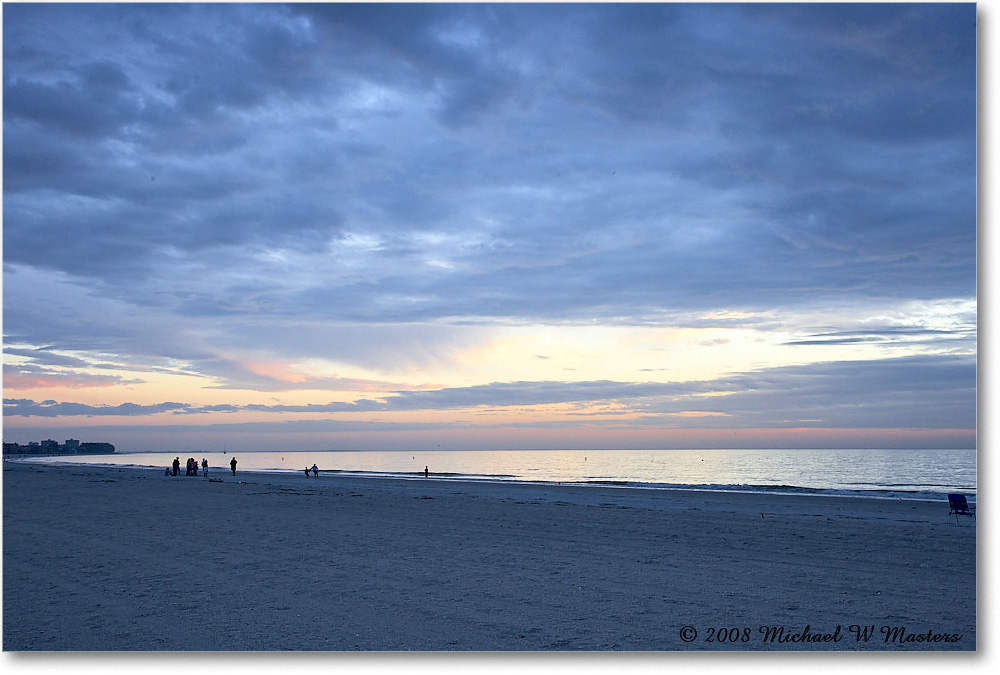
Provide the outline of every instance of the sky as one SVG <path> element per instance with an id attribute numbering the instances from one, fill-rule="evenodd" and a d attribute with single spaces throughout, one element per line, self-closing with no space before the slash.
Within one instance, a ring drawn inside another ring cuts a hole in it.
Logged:
<path id="1" fill-rule="evenodd" d="M 114 443 L 120 451 L 505 449 L 510 448 L 975 447 L 977 416 L 976 8 L 974 4 L 595 5 L 3 4 L 3 437 L 8 443 L 70 438 Z"/>

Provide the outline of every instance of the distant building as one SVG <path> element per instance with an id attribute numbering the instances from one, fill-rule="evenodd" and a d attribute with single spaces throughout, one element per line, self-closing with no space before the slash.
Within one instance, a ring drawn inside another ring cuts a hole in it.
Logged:
<path id="1" fill-rule="evenodd" d="M 23 445 L 16 443 L 3 442 L 3 455 L 61 455 L 84 454 L 111 454 L 115 453 L 115 448 L 111 443 L 97 442 L 89 442 L 85 443 L 75 439 L 68 439 L 63 445 L 51 439 L 47 439 L 40 442 L 33 441 Z"/>

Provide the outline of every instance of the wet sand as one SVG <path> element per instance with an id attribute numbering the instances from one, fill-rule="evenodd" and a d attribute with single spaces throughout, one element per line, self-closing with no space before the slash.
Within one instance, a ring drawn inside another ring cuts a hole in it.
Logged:
<path id="1" fill-rule="evenodd" d="M 215 474 L 223 481 L 163 476 L 161 471 L 91 467 L 51 467 L 5 462 L 3 474 L 3 650 L 171 651 L 348 650 L 434 651 L 725 650 L 972 650 L 976 648 L 976 527 L 949 519 L 947 503 L 742 493 L 719 493 L 423 480 Z"/>

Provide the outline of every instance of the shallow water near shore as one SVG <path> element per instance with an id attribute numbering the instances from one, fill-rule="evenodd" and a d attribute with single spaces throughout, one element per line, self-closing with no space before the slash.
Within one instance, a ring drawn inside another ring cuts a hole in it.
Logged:
<path id="1" fill-rule="evenodd" d="M 206 458 L 212 472 L 230 472 L 229 463 L 236 456 L 239 471 L 298 474 L 315 464 L 323 478 L 340 475 L 404 478 L 424 478 L 425 467 L 429 477 L 440 479 L 515 482 L 549 482 L 632 487 L 831 494 L 910 499 L 939 499 L 953 491 L 976 497 L 976 450 L 947 449 L 796 449 L 714 450 L 582 450 L 291 452 L 221 452 L 192 455 L 199 463 Z M 34 458 L 30 461 L 54 464 L 92 464 L 118 466 L 166 467 L 178 456 L 183 466 L 190 452 L 173 453 L 133 453 L 106 455 Z"/>

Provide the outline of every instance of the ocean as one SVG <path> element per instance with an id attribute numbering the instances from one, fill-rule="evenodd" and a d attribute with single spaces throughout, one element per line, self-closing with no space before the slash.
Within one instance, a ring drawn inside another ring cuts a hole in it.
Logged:
<path id="1" fill-rule="evenodd" d="M 229 475 L 229 461 L 236 456 L 239 472 L 299 473 L 316 463 L 322 480 L 342 475 L 423 479 L 426 466 L 430 478 L 441 480 L 543 482 L 656 489 L 688 489 L 810 494 L 838 494 L 877 498 L 942 499 L 952 491 L 976 497 L 976 450 L 870 449 L 711 449 L 707 450 L 516 450 L 508 451 L 220 452 L 195 455 L 198 464 L 207 458 L 211 470 Z M 88 464 L 166 468 L 178 453 L 132 453 L 128 454 L 31 458 L 32 462 L 59 464 Z M 189 454 L 180 453 L 182 472 Z"/>

